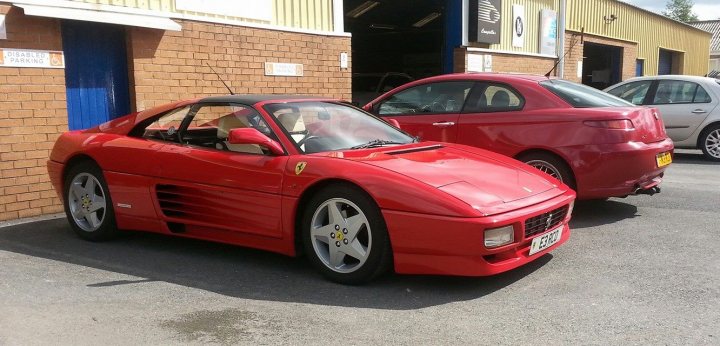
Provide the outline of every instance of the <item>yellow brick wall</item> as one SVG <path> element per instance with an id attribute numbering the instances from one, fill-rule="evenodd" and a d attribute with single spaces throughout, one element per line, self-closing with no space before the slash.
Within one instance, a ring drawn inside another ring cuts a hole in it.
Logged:
<path id="1" fill-rule="evenodd" d="M 53 69 L 0 67 L 0 221 L 60 212 L 63 208 L 49 181 L 46 168 L 46 163 L 51 147 L 60 133 L 67 130 L 67 119 L 64 69 Z M 40 49 L 45 50 L 62 50 L 59 21 L 35 17 L 27 17 L 18 9 L 0 5 L 0 14 L 6 14 L 7 40 L 0 40 L 0 48 Z"/>
<path id="2" fill-rule="evenodd" d="M 340 69 L 340 52 L 350 53 L 350 38 L 295 33 L 218 24 L 187 21 L 179 21 L 183 27 L 182 32 L 160 32 L 156 30 L 140 28 L 129 29 L 129 48 L 132 59 L 131 68 L 135 86 L 135 107 L 140 110 L 174 100 L 222 94 L 228 94 L 226 89 L 206 64 L 211 65 L 237 94 L 252 93 L 283 94 L 307 94 L 346 99 L 351 99 L 351 69 Z M 264 62 L 278 62 L 304 64 L 304 77 L 264 76 Z"/>

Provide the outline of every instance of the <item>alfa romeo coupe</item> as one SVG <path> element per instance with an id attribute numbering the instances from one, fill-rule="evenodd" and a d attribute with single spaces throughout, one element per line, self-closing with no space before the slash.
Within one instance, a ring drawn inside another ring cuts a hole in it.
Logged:
<path id="1" fill-rule="evenodd" d="M 82 238 L 95 241 L 111 238 L 121 229 L 147 231 L 254 247 L 293 256 L 302 251 L 326 278 L 351 285 L 365 282 L 392 268 L 399 273 L 483 276 L 507 271 L 534 260 L 566 241 L 570 235 L 569 220 L 576 194 L 566 186 L 515 160 L 474 147 L 434 142 L 419 142 L 399 129 L 359 109 L 335 100 L 272 96 L 225 96 L 178 102 L 121 117 L 91 129 L 64 133 L 56 142 L 47 165 L 51 180 L 63 200 L 71 228 Z"/>
<path id="2" fill-rule="evenodd" d="M 540 76 L 488 73 L 455 74 L 432 77 L 406 84 L 387 93 L 366 105 L 365 109 L 384 118 L 396 120 L 404 130 L 423 139 L 460 143 L 486 149 L 518 159 L 556 178 L 576 190 L 579 199 L 601 199 L 609 197 L 623 197 L 634 194 L 652 194 L 657 193 L 665 170 L 672 160 L 673 144 L 666 134 L 662 119 L 656 109 L 635 106 L 621 99 L 592 88 L 567 81 Z"/>

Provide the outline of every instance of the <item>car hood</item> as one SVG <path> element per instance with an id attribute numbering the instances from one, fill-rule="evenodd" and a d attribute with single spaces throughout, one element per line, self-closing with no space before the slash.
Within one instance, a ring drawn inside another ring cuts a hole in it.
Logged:
<path id="1" fill-rule="evenodd" d="M 424 142 L 416 145 L 399 147 L 387 147 L 369 153 L 365 150 L 344 152 L 343 158 L 358 161 L 392 171 L 425 183 L 461 200 L 478 210 L 496 209 L 498 205 L 511 202 L 543 193 L 556 188 L 559 183 L 544 175 L 515 160 L 481 149 L 453 144 Z M 558 194 L 563 192 L 558 190 Z"/>

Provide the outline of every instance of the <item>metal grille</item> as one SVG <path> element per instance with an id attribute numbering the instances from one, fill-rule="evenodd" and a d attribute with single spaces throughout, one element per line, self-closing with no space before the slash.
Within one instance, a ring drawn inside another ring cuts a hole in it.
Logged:
<path id="1" fill-rule="evenodd" d="M 560 224 L 565 219 L 569 206 L 566 205 L 559 208 L 530 218 L 525 221 L 525 237 L 528 238 L 534 235 L 547 231 Z"/>

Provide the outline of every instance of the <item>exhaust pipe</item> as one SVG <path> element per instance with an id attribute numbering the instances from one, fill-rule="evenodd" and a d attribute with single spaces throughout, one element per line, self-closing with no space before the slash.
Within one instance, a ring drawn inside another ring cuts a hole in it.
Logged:
<path id="1" fill-rule="evenodd" d="M 649 195 L 651 196 L 657 193 L 658 193 L 662 192 L 659 186 L 652 186 L 654 187 L 646 188 L 636 188 L 633 193 L 635 195 Z"/>

